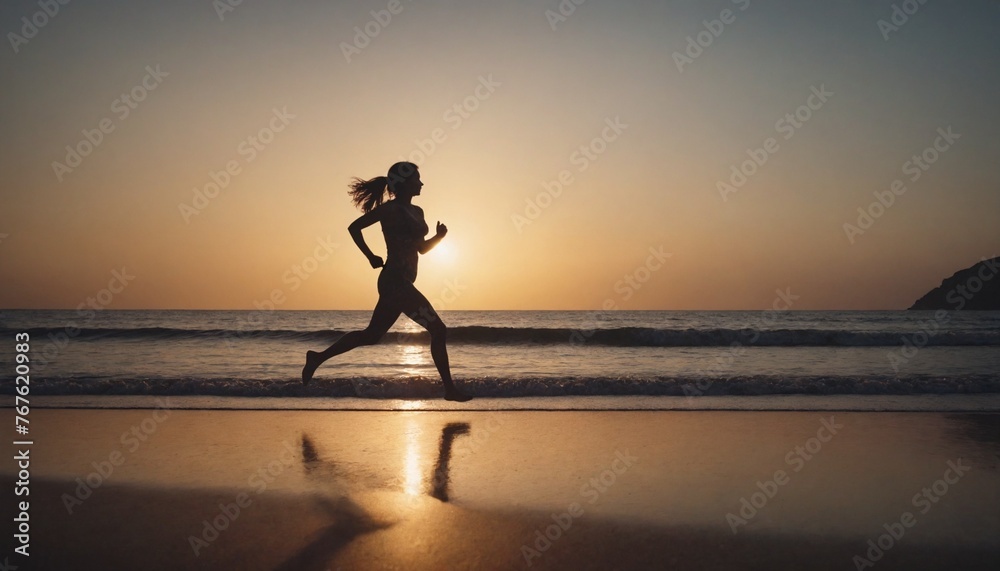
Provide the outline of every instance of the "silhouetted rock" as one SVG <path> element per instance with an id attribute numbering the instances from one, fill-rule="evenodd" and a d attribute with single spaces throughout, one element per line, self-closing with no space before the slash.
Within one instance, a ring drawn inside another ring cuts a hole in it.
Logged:
<path id="1" fill-rule="evenodd" d="M 916 301 L 909 310 L 1000 310 L 1000 256 L 977 263 L 969 268 L 960 271 L 943 281 L 940 286 L 932 290 Z"/>

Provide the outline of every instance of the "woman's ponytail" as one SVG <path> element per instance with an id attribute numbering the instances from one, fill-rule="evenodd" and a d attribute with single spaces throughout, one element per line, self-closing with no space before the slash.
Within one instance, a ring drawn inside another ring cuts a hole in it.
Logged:
<path id="1" fill-rule="evenodd" d="M 407 180 L 417 172 L 417 165 L 410 162 L 397 162 L 391 166 L 388 172 L 388 176 L 381 176 L 368 180 L 354 178 L 350 186 L 349 193 L 355 206 L 360 207 L 363 212 L 368 213 L 383 203 L 386 191 L 395 196 L 395 185 Z"/>
<path id="2" fill-rule="evenodd" d="M 382 204 L 389 181 L 388 177 L 384 176 L 380 176 L 369 180 L 365 180 L 355 177 L 350 185 L 349 193 L 355 206 L 359 207 L 363 212 L 367 213 Z"/>

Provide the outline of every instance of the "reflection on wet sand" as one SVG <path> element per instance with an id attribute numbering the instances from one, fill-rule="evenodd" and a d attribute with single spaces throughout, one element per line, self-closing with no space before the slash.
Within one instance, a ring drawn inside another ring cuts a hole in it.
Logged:
<path id="1" fill-rule="evenodd" d="M 63 500 L 118 446 L 121 434 L 149 414 L 145 411 L 43 409 L 36 410 L 38 438 L 49 443 L 49 452 L 32 461 L 32 569 L 241 569 L 269 571 L 276 569 L 525 569 L 522 546 L 534 542 L 580 494 L 579 484 L 604 470 L 617 449 L 640 459 L 629 475 L 604 493 L 533 563 L 532 569 L 735 569 L 742 568 L 843 570 L 886 531 L 884 525 L 911 511 L 919 522 L 878 561 L 876 570 L 994 569 L 998 558 L 998 416 L 940 413 L 776 412 L 637 412 L 521 411 L 483 446 L 464 447 L 488 432 L 488 417 L 477 411 L 365 412 L 179 410 L 81 505 L 68 514 Z M 791 481 L 735 536 L 725 518 L 768 475 L 787 464 L 786 453 L 816 435 L 818 423 L 834 414 L 844 430 Z M 911 498 L 938 484 L 950 462 L 972 468 L 924 514 Z M 14 486 L 15 474 L 0 474 L 0 485 Z M 249 495 L 235 518 L 238 494 Z M 268 473 L 266 490 L 256 476 Z"/>
<path id="2" fill-rule="evenodd" d="M 276 568 L 275 571 L 326 570 L 329 559 L 358 536 L 387 528 L 390 524 L 375 521 L 365 510 L 345 496 L 334 501 L 320 497 L 317 502 L 325 510 L 334 523 L 321 530 L 316 538 L 297 553 Z"/>
<path id="3" fill-rule="evenodd" d="M 1000 416 L 993 414 L 951 414 L 945 416 L 957 433 L 956 441 L 966 440 L 977 443 L 994 452 L 1000 451 Z"/>
<path id="4" fill-rule="evenodd" d="M 317 500 L 327 512 L 334 523 L 321 530 L 316 538 L 293 556 L 277 567 L 275 571 L 308 570 L 322 570 L 333 555 L 360 535 L 391 527 L 391 523 L 379 522 L 348 497 L 331 500 L 321 497 Z M 421 474 L 421 458 L 418 439 L 420 433 L 419 429 L 411 430 L 406 433 L 406 447 L 402 478 L 404 492 L 409 495 L 420 495 L 421 490 L 427 489 L 427 494 L 443 502 L 449 502 L 450 466 L 453 442 L 459 436 L 470 433 L 470 424 L 466 422 L 449 422 L 442 428 L 437 457 L 432 470 L 425 479 Z M 307 434 L 303 434 L 301 444 L 304 470 L 308 474 L 336 474 L 337 470 L 334 461 L 321 458 L 314 442 Z M 429 483 L 428 489 L 423 486 L 425 481 Z"/>
<path id="5" fill-rule="evenodd" d="M 419 441 L 420 429 L 415 426 L 405 434 L 406 442 L 403 463 L 403 470 L 400 479 L 404 493 L 413 496 L 425 494 L 444 502 L 449 502 L 450 466 L 453 445 L 456 438 L 470 433 L 470 424 L 466 422 L 451 422 L 442 427 L 439 443 L 437 457 L 429 474 L 425 475 Z M 306 474 L 333 474 L 338 472 L 333 459 L 321 458 L 316 446 L 309 434 L 302 434 L 301 446 L 303 464 Z"/>
<path id="6" fill-rule="evenodd" d="M 431 480 L 432 485 L 430 495 L 444 502 L 449 502 L 448 489 L 450 479 L 449 466 L 450 462 L 452 445 L 455 438 L 461 435 L 469 433 L 470 427 L 468 423 L 463 422 L 459 423 L 449 423 L 443 428 L 440 441 L 438 457 Z"/>
<path id="7" fill-rule="evenodd" d="M 315 446 L 307 435 L 303 434 L 302 439 L 302 454 L 304 467 L 307 473 L 311 472 L 317 465 L 319 461 Z"/>

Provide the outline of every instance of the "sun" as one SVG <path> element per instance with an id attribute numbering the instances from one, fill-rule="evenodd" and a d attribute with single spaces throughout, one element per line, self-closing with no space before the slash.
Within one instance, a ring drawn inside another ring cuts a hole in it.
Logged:
<path id="1" fill-rule="evenodd" d="M 453 243 L 445 242 L 441 242 L 434 247 L 428 254 L 437 262 L 443 263 L 448 265 L 452 265 L 457 261 L 458 253 Z"/>

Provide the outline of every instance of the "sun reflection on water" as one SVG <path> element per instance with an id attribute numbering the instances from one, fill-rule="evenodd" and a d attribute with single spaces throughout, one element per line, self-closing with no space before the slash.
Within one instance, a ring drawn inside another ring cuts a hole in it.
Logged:
<path id="1" fill-rule="evenodd" d="M 426 372 L 426 369 L 432 364 L 429 358 L 427 348 L 416 345 L 400 345 L 400 362 L 402 363 L 401 372 L 410 375 L 420 375 Z"/>

